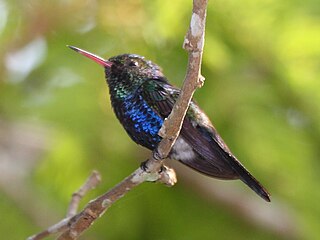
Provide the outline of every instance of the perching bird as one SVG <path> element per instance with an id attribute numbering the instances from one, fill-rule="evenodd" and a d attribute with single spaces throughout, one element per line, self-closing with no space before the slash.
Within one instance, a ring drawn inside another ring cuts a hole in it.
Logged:
<path id="1" fill-rule="evenodd" d="M 133 54 L 125 54 L 116 56 L 106 60 L 93 54 L 73 46 L 68 46 L 73 50 L 91 59 L 104 67 L 107 82 L 109 89 L 112 107 L 118 119 L 128 134 L 136 143 L 153 151 L 162 138 L 157 134 L 165 119 L 169 115 L 176 100 L 181 90 L 170 84 L 159 66 L 141 56 Z M 265 200 L 270 202 L 270 197 L 267 191 L 245 168 L 231 152 L 214 127 L 204 112 L 200 109 L 196 103 L 192 101 L 185 117 L 180 134 L 169 155 L 169 158 L 177 160 L 199 172 L 214 178 L 223 179 L 240 179 Z"/>

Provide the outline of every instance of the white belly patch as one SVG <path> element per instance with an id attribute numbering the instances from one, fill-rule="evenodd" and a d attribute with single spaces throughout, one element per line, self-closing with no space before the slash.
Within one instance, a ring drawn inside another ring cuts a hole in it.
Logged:
<path id="1" fill-rule="evenodd" d="M 182 137 L 178 137 L 173 147 L 171 152 L 170 157 L 177 160 L 185 161 L 189 161 L 197 157 L 193 149 Z"/>

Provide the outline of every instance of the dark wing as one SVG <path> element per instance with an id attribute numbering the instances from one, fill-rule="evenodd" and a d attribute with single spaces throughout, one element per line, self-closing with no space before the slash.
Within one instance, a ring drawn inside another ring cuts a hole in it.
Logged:
<path id="1" fill-rule="evenodd" d="M 238 174 L 223 160 L 225 152 L 211 139 L 204 136 L 202 131 L 192 123 L 192 116 L 187 116 L 191 113 L 190 109 L 183 123 L 179 139 L 173 148 L 170 156 L 176 159 L 196 170 L 210 176 L 222 179 L 234 179 L 238 178 Z M 157 80 L 150 80 L 143 85 L 144 88 L 142 94 L 144 99 L 161 117 L 165 118 L 169 115 L 176 100 L 180 92 L 181 91 L 166 83 L 160 82 Z M 179 148 L 178 144 L 183 144 L 188 146 L 182 146 Z M 186 153 L 179 154 L 182 150 Z M 186 152 L 190 152 L 189 156 Z M 194 105 L 193 101 L 191 105 Z"/>
<path id="2" fill-rule="evenodd" d="M 187 115 L 183 123 L 179 138 L 179 144 L 183 144 L 187 143 L 187 146 L 180 148 L 187 152 L 189 146 L 196 154 L 193 156 L 188 158 L 187 154 L 178 154 L 174 151 L 178 151 L 177 141 L 171 152 L 171 156 L 175 156 L 175 158 L 190 167 L 198 171 L 210 176 L 222 179 L 234 179 L 239 178 L 263 198 L 268 201 L 270 201 L 268 192 L 263 187 L 244 167 L 231 152 L 227 146 L 212 125 L 208 118 L 199 108 L 194 102 L 191 102 Z M 174 104 L 181 90 L 175 88 L 166 82 L 157 80 L 151 80 L 144 83 L 142 87 L 143 89 L 142 94 L 145 101 L 157 111 L 160 116 L 165 118 L 169 115 Z"/>
<path id="3" fill-rule="evenodd" d="M 191 124 L 196 128 L 202 137 L 208 141 L 211 148 L 211 154 L 207 155 L 206 159 L 214 164 L 214 163 L 223 161 L 222 162 L 226 163 L 236 172 L 238 177 L 247 185 L 265 200 L 270 201 L 269 193 L 250 173 L 231 152 L 230 150 L 218 133 L 211 123 L 207 116 L 199 108 L 196 104 L 192 103 L 191 102 L 189 110 L 190 114 L 197 120 L 191 120 Z M 193 146 L 198 140 L 198 136 L 194 135 L 194 132 L 185 131 L 181 133 L 183 137 Z M 203 147 L 201 147 L 201 155 L 206 152 L 203 151 Z M 197 151 L 196 147 L 193 148 Z"/>
<path id="4" fill-rule="evenodd" d="M 151 79 L 153 80 L 146 81 L 141 87 L 141 91 L 140 91 L 143 98 L 161 117 L 166 118 L 170 113 L 177 97 L 178 97 L 180 91 L 167 83 L 168 82 L 164 79 Z"/>

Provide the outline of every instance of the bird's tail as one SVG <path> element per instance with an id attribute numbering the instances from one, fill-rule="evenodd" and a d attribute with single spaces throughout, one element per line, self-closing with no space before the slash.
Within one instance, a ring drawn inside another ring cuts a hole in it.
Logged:
<path id="1" fill-rule="evenodd" d="M 212 177 L 226 180 L 239 179 L 242 181 L 266 201 L 270 202 L 270 195 L 266 189 L 260 184 L 258 180 L 256 180 L 234 156 L 226 153 L 224 157 L 226 166 L 226 167 L 219 169 L 209 161 L 205 161 L 202 159 L 197 158 L 192 160 L 187 161 L 179 159 L 179 161 L 191 168 L 208 176 Z M 220 171 L 223 170 L 223 172 Z"/>
<path id="2" fill-rule="evenodd" d="M 231 155 L 230 158 L 234 158 L 230 161 L 228 161 L 228 162 L 233 170 L 238 173 L 240 181 L 241 180 L 242 181 L 254 191 L 261 197 L 265 200 L 269 202 L 271 201 L 270 199 L 270 195 L 267 190 L 263 187 L 261 183 L 253 177 L 250 173 L 235 157 Z"/>

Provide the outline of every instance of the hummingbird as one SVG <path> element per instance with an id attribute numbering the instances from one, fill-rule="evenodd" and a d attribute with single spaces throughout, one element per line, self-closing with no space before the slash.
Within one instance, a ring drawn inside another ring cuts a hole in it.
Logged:
<path id="1" fill-rule="evenodd" d="M 181 90 L 170 84 L 159 66 L 139 55 L 133 54 L 124 54 L 112 57 L 106 60 L 94 54 L 73 46 L 68 46 L 73 50 L 94 61 L 104 67 L 106 80 L 109 90 L 112 107 L 116 116 L 132 140 L 138 144 L 150 150 L 155 150 L 158 144 L 163 139 L 157 134 L 165 119 L 170 113 L 179 95 Z M 183 123 L 181 131 L 168 157 L 171 159 L 177 160 L 189 167 L 201 173 L 211 177 L 226 180 L 240 179 L 243 182 L 265 200 L 270 202 L 270 194 L 249 172 L 232 153 L 215 128 L 207 116 L 192 99 Z"/>

